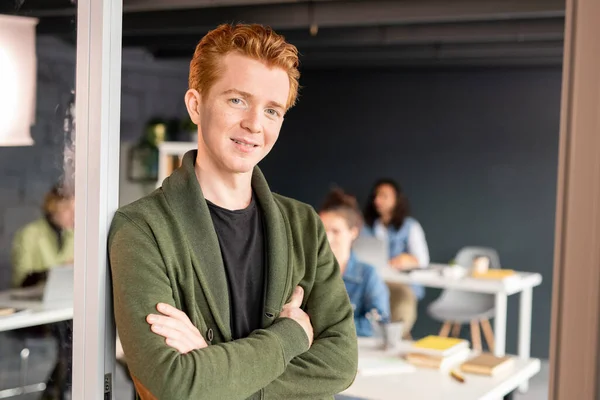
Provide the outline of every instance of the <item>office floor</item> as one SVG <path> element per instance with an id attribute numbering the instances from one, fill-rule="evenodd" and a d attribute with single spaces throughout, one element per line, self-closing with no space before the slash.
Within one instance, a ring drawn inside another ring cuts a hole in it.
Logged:
<path id="1" fill-rule="evenodd" d="M 27 383 L 35 383 L 44 381 L 53 367 L 56 355 L 56 347 L 53 339 L 37 339 L 30 342 L 31 356 L 30 354 Z M 8 388 L 18 384 L 19 376 L 19 358 L 20 344 L 18 340 L 6 333 L 0 332 L 0 390 Z M 548 362 L 544 360 L 539 374 L 532 379 L 528 393 L 515 395 L 515 400 L 544 400 L 548 398 L 548 389 L 549 367 Z M 115 400 L 131 400 L 133 395 L 132 388 L 123 370 L 117 367 L 114 383 Z M 39 400 L 39 393 L 10 398 L 16 400 Z"/>

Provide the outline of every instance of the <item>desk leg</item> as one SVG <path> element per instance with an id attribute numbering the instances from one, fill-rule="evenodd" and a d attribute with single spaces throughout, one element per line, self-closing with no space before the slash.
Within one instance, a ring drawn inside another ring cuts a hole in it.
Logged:
<path id="1" fill-rule="evenodd" d="M 520 295 L 519 325 L 518 352 L 519 357 L 525 359 L 530 358 L 531 330 L 532 308 L 532 288 L 530 287 L 523 290 Z M 526 393 L 528 389 L 528 381 L 525 381 L 519 388 L 520 393 Z"/>
<path id="2" fill-rule="evenodd" d="M 504 293 L 497 293 L 495 296 L 495 308 L 494 329 L 495 342 L 494 345 L 494 354 L 497 356 L 504 356 L 505 354 L 507 307 L 507 295 Z"/>

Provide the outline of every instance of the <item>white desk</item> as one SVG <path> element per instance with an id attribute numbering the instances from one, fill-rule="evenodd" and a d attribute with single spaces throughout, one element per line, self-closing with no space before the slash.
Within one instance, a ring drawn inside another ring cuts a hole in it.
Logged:
<path id="1" fill-rule="evenodd" d="M 44 303 L 40 301 L 28 301 L 11 299 L 9 291 L 4 291 L 0 293 L 0 306 L 11 307 L 23 309 L 27 309 L 28 311 L 10 316 L 0 317 L 0 332 L 41 325 L 73 319 L 73 302 Z M 41 391 L 46 387 L 45 383 L 37 383 L 15 388 L 0 390 L 0 399 Z"/>
<path id="2" fill-rule="evenodd" d="M 497 400 L 513 391 L 540 371 L 540 360 L 515 358 L 515 362 L 512 367 L 493 377 L 464 374 L 466 383 L 460 383 L 450 377 L 448 371 L 425 368 L 419 368 L 414 372 L 394 375 L 370 376 L 364 376 L 358 375 L 353 384 L 341 394 L 372 400 L 394 400 L 398 399 L 415 400 L 425 399 L 430 400 L 445 400 L 449 399 L 472 400 Z M 373 339 L 359 338 L 359 357 L 385 353 L 371 350 L 373 346 Z"/>
<path id="3" fill-rule="evenodd" d="M 72 302 L 44 303 L 40 301 L 27 301 L 10 299 L 10 291 L 2 291 L 0 294 L 0 306 L 28 309 L 30 311 L 10 316 L 0 317 L 0 332 L 34 326 L 46 324 L 73 319 L 73 306 Z"/>
<path id="4" fill-rule="evenodd" d="M 429 287 L 445 289 L 452 289 L 491 294 L 495 295 L 494 342 L 494 353 L 498 356 L 505 355 L 506 331 L 507 303 L 507 296 L 521 292 L 519 316 L 518 357 L 527 360 L 530 356 L 532 303 L 532 289 L 542 283 L 542 275 L 535 273 L 516 272 L 516 275 L 502 280 L 490 280 L 467 277 L 456 279 L 448 278 L 436 273 L 424 274 L 422 270 L 415 274 L 401 272 L 389 267 L 378 269 L 384 281 L 394 283 L 417 284 Z M 447 266 L 440 264 L 431 264 L 432 268 L 442 268 Z M 527 391 L 527 384 L 523 383 L 520 391 Z"/>

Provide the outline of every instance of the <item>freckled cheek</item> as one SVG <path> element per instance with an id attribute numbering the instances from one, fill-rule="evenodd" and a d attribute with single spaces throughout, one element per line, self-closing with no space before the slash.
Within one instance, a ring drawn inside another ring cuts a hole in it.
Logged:
<path id="1" fill-rule="evenodd" d="M 226 112 L 228 113 L 223 113 L 219 119 L 218 123 L 219 127 L 219 130 L 223 132 L 227 132 L 227 137 L 232 132 L 238 131 L 241 124 L 241 119 L 237 116 L 235 112 Z"/>
<path id="2" fill-rule="evenodd" d="M 265 144 L 268 146 L 273 146 L 278 139 L 280 131 L 281 125 L 282 124 L 278 124 L 276 125 L 266 126 L 265 129 Z"/>
<path id="3" fill-rule="evenodd" d="M 268 133 L 266 133 L 265 136 L 265 145 L 267 148 L 271 148 L 276 142 L 278 138 L 278 134 Z"/>

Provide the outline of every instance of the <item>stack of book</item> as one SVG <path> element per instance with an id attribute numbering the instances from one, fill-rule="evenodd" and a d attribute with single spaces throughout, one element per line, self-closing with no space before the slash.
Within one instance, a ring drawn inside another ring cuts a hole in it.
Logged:
<path id="1" fill-rule="evenodd" d="M 413 343 L 413 344 L 405 356 L 406 360 L 415 366 L 442 369 L 449 368 L 460 364 L 468 358 L 470 353 L 469 343 L 467 340 L 430 335 Z"/>

